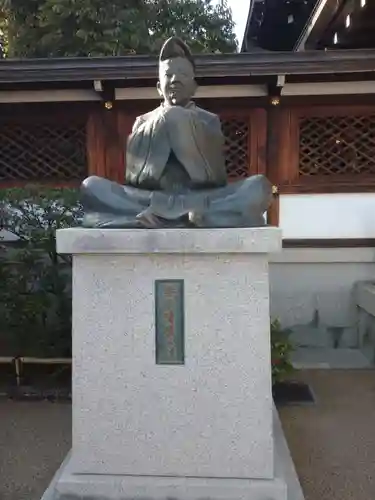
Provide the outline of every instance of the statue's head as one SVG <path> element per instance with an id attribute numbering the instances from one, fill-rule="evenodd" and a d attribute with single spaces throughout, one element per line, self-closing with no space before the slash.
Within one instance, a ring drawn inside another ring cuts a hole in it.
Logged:
<path id="1" fill-rule="evenodd" d="M 193 96 L 196 90 L 197 86 L 195 79 L 195 64 L 191 52 L 185 43 L 179 37 L 172 37 L 166 41 L 161 50 L 159 61 L 159 80 L 157 86 L 159 93 L 169 105 L 186 105 Z"/>

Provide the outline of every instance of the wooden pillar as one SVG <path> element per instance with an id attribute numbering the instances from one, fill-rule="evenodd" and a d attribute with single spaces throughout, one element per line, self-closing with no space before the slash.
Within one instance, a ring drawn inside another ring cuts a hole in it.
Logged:
<path id="1" fill-rule="evenodd" d="M 104 177 L 124 184 L 125 174 L 125 156 L 127 137 L 131 131 L 134 118 L 121 111 L 114 108 L 109 110 L 103 108 L 93 111 L 89 117 L 87 125 L 87 145 L 88 171 L 89 175 L 96 175 Z"/>
<path id="2" fill-rule="evenodd" d="M 250 136 L 249 140 L 250 142 L 249 147 L 250 169 L 250 175 L 259 174 L 266 174 L 266 165 L 267 131 L 267 113 L 265 109 L 260 108 L 252 110 L 250 117 Z"/>
<path id="3" fill-rule="evenodd" d="M 122 111 L 118 113 L 118 122 L 117 122 L 120 138 L 120 145 L 123 163 L 122 166 L 122 170 L 118 172 L 121 177 L 118 181 L 124 182 L 126 169 L 126 153 L 127 139 L 131 132 L 136 116 L 134 113 L 132 114 Z"/>
<path id="4" fill-rule="evenodd" d="M 281 124 L 280 115 L 280 108 L 276 106 L 270 106 L 268 109 L 267 146 L 267 176 L 277 189 L 279 189 L 278 185 L 279 179 L 279 164 L 278 166 L 279 158 L 279 139 L 280 133 L 278 128 Z M 275 193 L 274 199 L 271 206 L 268 211 L 268 223 L 273 226 L 279 226 L 279 194 Z"/>
<path id="5" fill-rule="evenodd" d="M 290 183 L 291 167 L 295 163 L 293 157 L 298 154 L 297 145 L 296 141 L 292 139 L 292 135 L 297 129 L 293 123 L 294 117 L 289 109 L 280 105 L 268 107 L 267 160 L 266 174 L 270 181 L 274 184 L 277 189 L 274 200 L 268 212 L 268 218 L 270 225 L 279 226 L 279 195 L 283 191 L 283 187 Z"/>
<path id="6" fill-rule="evenodd" d="M 88 171 L 88 175 L 96 175 L 102 177 L 106 177 L 106 165 L 105 144 L 105 140 L 101 118 L 102 110 L 96 110 L 91 113 L 88 119 L 87 126 L 87 149 Z"/>

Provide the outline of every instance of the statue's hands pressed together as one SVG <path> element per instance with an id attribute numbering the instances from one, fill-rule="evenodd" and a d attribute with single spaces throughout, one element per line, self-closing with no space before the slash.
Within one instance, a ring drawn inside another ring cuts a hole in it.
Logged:
<path id="1" fill-rule="evenodd" d="M 167 123 L 172 126 L 177 125 L 183 120 L 189 119 L 194 112 L 194 110 L 180 106 L 176 105 L 174 106 L 166 106 L 165 108 L 164 115 L 163 115 Z"/>

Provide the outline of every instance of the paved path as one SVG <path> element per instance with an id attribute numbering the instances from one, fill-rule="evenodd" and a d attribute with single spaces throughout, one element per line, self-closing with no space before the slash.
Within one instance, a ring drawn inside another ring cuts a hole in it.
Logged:
<path id="1" fill-rule="evenodd" d="M 299 373 L 297 377 L 310 383 L 317 398 L 317 404 L 313 406 L 283 408 L 280 413 L 286 435 L 306 496 L 306 500 L 375 500 L 375 370 L 336 370 L 307 370 Z M 40 500 L 42 494 L 70 447 L 71 435 L 71 409 L 69 404 L 0 401 L 0 500 Z"/>
<path id="2" fill-rule="evenodd" d="M 0 500 L 40 500 L 42 495 L 53 475 L 60 465 L 64 457 L 71 447 L 71 405 L 63 403 L 57 404 L 46 402 L 15 402 L 2 400 L 0 404 Z"/>
<path id="3" fill-rule="evenodd" d="M 300 372 L 298 378 L 310 384 L 317 398 L 316 406 L 284 407 L 280 413 L 284 430 L 305 494 L 306 500 L 375 500 L 375 370 L 313 370 Z"/>

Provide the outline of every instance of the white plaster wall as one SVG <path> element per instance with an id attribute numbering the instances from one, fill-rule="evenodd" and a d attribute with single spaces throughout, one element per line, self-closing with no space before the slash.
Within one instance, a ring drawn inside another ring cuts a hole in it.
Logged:
<path id="1" fill-rule="evenodd" d="M 292 340 L 298 345 L 306 346 L 337 347 L 358 347 L 358 335 L 356 325 L 355 285 L 358 281 L 369 280 L 375 280 L 375 249 L 369 248 L 342 248 L 340 249 L 284 249 L 280 255 L 273 255 L 270 266 L 271 308 L 271 314 L 273 318 L 279 318 L 283 326 L 292 329 Z"/>
<path id="2" fill-rule="evenodd" d="M 340 193 L 336 194 L 293 194 L 280 196 L 280 226 L 283 231 L 283 239 L 318 239 L 329 238 L 333 239 L 352 238 L 375 238 L 375 193 L 357 193 L 351 194 Z"/>

